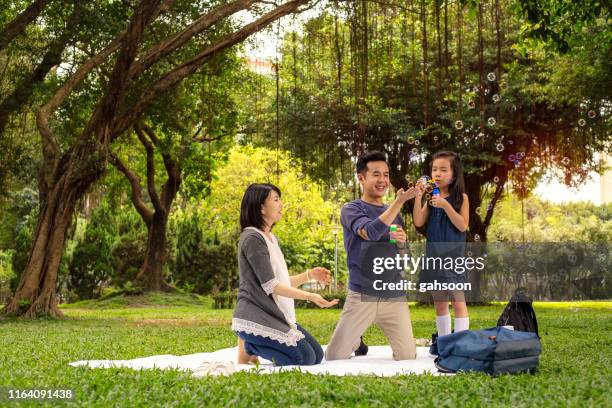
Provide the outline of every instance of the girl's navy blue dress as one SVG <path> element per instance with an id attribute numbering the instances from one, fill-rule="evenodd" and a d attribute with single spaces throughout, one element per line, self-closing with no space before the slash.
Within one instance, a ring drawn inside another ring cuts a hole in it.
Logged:
<path id="1" fill-rule="evenodd" d="M 454 266 L 457 258 L 465 256 L 466 233 L 458 230 L 454 225 L 444 210 L 440 208 L 434 207 L 428 204 L 429 212 L 427 223 L 427 229 L 426 258 L 419 277 L 420 283 L 429 283 L 434 281 L 452 283 L 467 283 L 467 279 L 466 272 L 459 273 L 453 268 L 444 268 L 450 265 L 447 258 L 451 258 Z M 434 262 L 430 259 L 428 266 L 427 259 L 437 257 L 442 258 L 441 267 L 439 262 Z"/>

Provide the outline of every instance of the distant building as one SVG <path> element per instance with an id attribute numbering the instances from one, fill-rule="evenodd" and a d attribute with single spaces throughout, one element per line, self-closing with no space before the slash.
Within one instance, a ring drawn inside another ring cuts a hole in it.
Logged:
<path id="1" fill-rule="evenodd" d="M 274 75 L 274 64 L 268 60 L 256 59 L 251 58 L 247 58 L 246 61 L 247 67 L 253 72 L 263 75 Z"/>
<path id="2" fill-rule="evenodd" d="M 608 169 L 601 175 L 600 180 L 600 196 L 602 205 L 612 203 L 612 157 L 608 155 L 604 155 L 604 161 L 605 165 Z"/>

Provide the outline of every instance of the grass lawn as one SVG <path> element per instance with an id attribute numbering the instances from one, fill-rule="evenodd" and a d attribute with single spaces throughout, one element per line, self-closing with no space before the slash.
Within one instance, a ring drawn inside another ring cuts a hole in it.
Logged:
<path id="1" fill-rule="evenodd" d="M 467 406 L 577 406 L 612 406 L 612 302 L 538 303 L 535 307 L 541 330 L 543 349 L 539 373 L 492 378 L 479 374 L 438 377 L 429 375 L 380 378 L 367 376 L 351 377 L 320 376 L 296 373 L 265 375 L 238 373 L 232 376 L 195 379 L 180 371 L 72 368 L 68 362 L 86 359 L 128 359 L 159 354 L 187 354 L 212 351 L 235 345 L 235 335 L 229 330 L 232 310 L 212 310 L 210 301 L 175 295 L 157 295 L 132 299 L 128 303 L 120 297 L 101 302 L 84 302 L 63 307 L 66 319 L 31 321 L 12 320 L 0 322 L 0 387 L 22 388 L 70 388 L 76 391 L 77 399 L 64 405 L 105 407 L 116 406 L 142 407 L 149 406 L 434 406 L 462 407 Z M 298 309 L 298 321 L 324 344 L 328 342 L 341 310 L 310 310 Z M 415 337 L 429 337 L 435 328 L 433 308 L 412 306 L 411 311 Z M 471 328 L 483 328 L 495 325 L 503 305 L 470 308 Z M 386 343 L 379 328 L 373 327 L 366 334 L 366 343 L 373 345 Z"/>

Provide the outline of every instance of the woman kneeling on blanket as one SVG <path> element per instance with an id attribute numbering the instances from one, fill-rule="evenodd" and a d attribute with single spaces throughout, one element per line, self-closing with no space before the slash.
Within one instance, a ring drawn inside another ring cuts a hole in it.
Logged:
<path id="1" fill-rule="evenodd" d="M 257 363 L 257 356 L 272 361 L 276 366 L 291 365 L 311 365 L 320 363 L 323 357 L 323 351 L 320 345 L 304 328 L 297 324 L 293 299 L 300 299 L 310 301 L 321 307 L 330 307 L 337 304 L 338 300 L 328 301 L 318 294 L 296 289 L 300 285 L 314 279 L 322 283 L 328 283 L 330 279 L 330 271 L 322 267 L 318 267 L 297 275 L 289 276 L 286 263 L 276 238 L 271 232 L 272 227 L 282 216 L 281 192 L 276 186 L 269 184 L 252 184 L 247 189 L 242 200 L 240 217 L 241 231 L 238 252 L 240 278 L 237 302 L 232 321 L 232 330 L 238 335 L 238 364 Z"/>

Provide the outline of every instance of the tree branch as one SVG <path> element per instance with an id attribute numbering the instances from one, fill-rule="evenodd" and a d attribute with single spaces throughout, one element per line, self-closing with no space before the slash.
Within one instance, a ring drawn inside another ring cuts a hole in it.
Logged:
<path id="1" fill-rule="evenodd" d="M 148 226 L 153 220 L 153 213 L 145 204 L 142 198 L 141 186 L 139 177 L 129 169 L 124 164 L 112 151 L 109 155 L 109 162 L 122 173 L 123 173 L 130 183 L 132 192 L 131 199 L 136 209 Z"/>
<path id="2" fill-rule="evenodd" d="M 141 124 L 136 124 L 134 127 L 137 137 L 145 148 L 146 152 L 147 170 L 147 189 L 152 203 L 156 211 L 162 212 L 166 210 L 161 203 L 155 187 L 155 168 L 154 147 L 143 132 Z"/>
<path id="3" fill-rule="evenodd" d="M 496 185 L 496 189 L 493 197 L 490 204 L 491 206 L 491 211 L 487 211 L 483 224 L 485 230 L 489 228 L 488 227 L 491 221 L 493 214 L 493 210 L 497 202 L 501 197 L 503 193 L 503 188 L 506 180 L 504 179 L 505 180 L 500 180 L 498 184 Z"/>
<path id="4" fill-rule="evenodd" d="M 197 142 L 210 142 L 217 141 L 230 134 L 229 132 L 227 133 L 225 133 L 216 137 L 204 137 L 206 136 L 193 137 L 193 140 Z"/>
<path id="5" fill-rule="evenodd" d="M 121 47 L 109 82 L 102 98 L 91 117 L 81 136 L 87 138 L 92 134 L 103 145 L 107 147 L 111 140 L 110 123 L 115 116 L 119 105 L 125 95 L 130 82 L 129 71 L 133 65 L 146 28 L 160 12 L 163 0 L 142 0 L 135 11 L 121 42 Z"/>
<path id="6" fill-rule="evenodd" d="M 170 154 L 164 152 L 159 149 L 163 159 L 164 165 L 168 174 L 173 171 L 177 164 Z M 155 147 L 159 148 L 159 139 L 151 128 L 143 122 L 138 125 L 142 127 L 142 129 L 147 135 L 151 140 Z"/>
<path id="7" fill-rule="evenodd" d="M 28 101 L 34 90 L 35 85 L 43 81 L 52 67 L 60 64 L 62 54 L 67 45 L 71 40 L 78 27 L 79 22 L 82 14 L 82 5 L 77 1 L 67 22 L 66 27 L 60 36 L 50 43 L 49 47 L 42 60 L 31 73 L 20 82 L 10 95 L 3 99 L 0 105 L 0 134 L 2 134 L 6 126 L 9 116 L 13 113 L 17 111 Z"/>
<path id="8" fill-rule="evenodd" d="M 204 64 L 218 53 L 242 41 L 254 33 L 262 29 L 278 19 L 295 11 L 299 6 L 308 2 L 308 0 L 292 0 L 271 11 L 255 21 L 245 26 L 241 29 L 222 38 L 212 45 L 208 47 L 191 59 L 170 71 L 164 75 L 145 90 L 138 101 L 126 110 L 115 121 L 113 125 L 112 138 L 114 139 L 132 126 L 136 121 L 154 101 L 157 97 L 171 89 L 179 83 L 186 77 L 192 74 Z"/>
<path id="9" fill-rule="evenodd" d="M 16 36 L 24 32 L 27 26 L 38 17 L 49 1 L 50 0 L 36 0 L 4 28 L 0 34 L 0 51 L 6 48 Z"/>
<path id="10" fill-rule="evenodd" d="M 237 12 L 248 8 L 253 4 L 254 0 L 240 0 L 219 6 L 207 13 L 201 16 L 182 31 L 160 43 L 150 48 L 142 58 L 140 58 L 130 71 L 130 77 L 134 79 L 141 75 L 144 71 L 164 57 L 186 44 L 191 38 L 209 28 L 216 23 Z"/>

